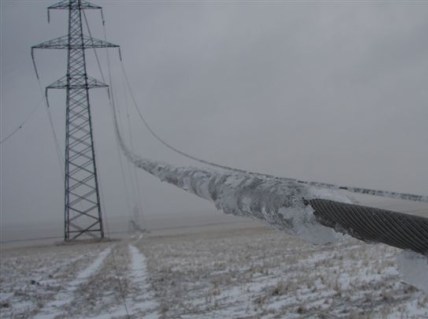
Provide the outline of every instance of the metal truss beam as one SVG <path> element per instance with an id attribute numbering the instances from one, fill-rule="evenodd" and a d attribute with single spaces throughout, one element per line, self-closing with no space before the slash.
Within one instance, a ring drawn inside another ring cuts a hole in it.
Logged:
<path id="1" fill-rule="evenodd" d="M 36 45 L 31 48 L 31 53 L 34 60 L 34 49 L 67 49 L 67 73 L 63 77 L 46 87 L 46 96 L 49 89 L 66 89 L 65 163 L 64 222 L 64 240 L 68 241 L 77 239 L 85 235 L 97 238 L 104 238 L 104 232 L 100 200 L 97 169 L 95 155 L 92 121 L 89 93 L 90 88 L 108 88 L 108 85 L 88 75 L 86 65 L 86 49 L 105 48 L 119 48 L 119 46 L 106 41 L 93 38 L 83 34 L 82 17 L 82 10 L 89 9 L 100 9 L 102 8 L 84 0 L 64 0 L 48 7 L 48 14 L 51 9 L 59 9 L 68 10 L 68 34 Z"/>

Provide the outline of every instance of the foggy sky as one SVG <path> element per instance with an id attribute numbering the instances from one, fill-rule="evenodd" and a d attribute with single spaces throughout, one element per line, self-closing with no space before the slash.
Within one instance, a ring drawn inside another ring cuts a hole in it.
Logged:
<path id="1" fill-rule="evenodd" d="M 141 109 L 157 132 L 176 147 L 195 155 L 224 165 L 288 177 L 428 195 L 428 1 L 291 1 L 92 1 L 104 8 L 108 40 L 121 46 L 125 66 Z M 1 146 L 1 227 L 16 223 L 39 223 L 48 220 L 61 224 L 63 219 L 63 179 L 46 112 L 41 108 L 27 125 Z M 41 99 L 42 95 L 34 73 L 30 55 L 32 45 L 66 34 L 66 11 L 51 11 L 51 24 L 46 22 L 46 7 L 55 1 L 2 0 L 1 5 L 1 128 L 2 138 L 15 128 Z M 214 213 L 215 209 L 209 203 L 162 183 L 141 171 L 136 172 L 122 157 L 127 187 L 123 181 L 106 90 L 91 90 L 91 97 L 97 162 L 100 178 L 104 210 L 108 216 L 128 216 L 138 196 L 146 216 L 179 215 L 186 212 Z M 109 50 L 113 83 L 123 131 L 132 130 L 132 149 L 142 156 L 179 165 L 198 165 L 167 150 L 153 139 L 137 117 L 125 88 L 117 52 Z M 37 50 L 36 59 L 43 88 L 65 75 L 66 50 Z M 64 148 L 65 92 L 58 90 L 50 94 L 51 110 L 62 153 Z M 87 11 L 93 37 L 104 39 L 100 18 L 97 12 Z M 88 51 L 89 74 L 101 79 L 92 51 Z M 99 51 L 104 74 L 108 74 L 106 53 Z M 131 184 L 131 174 L 138 174 L 140 190 Z"/>

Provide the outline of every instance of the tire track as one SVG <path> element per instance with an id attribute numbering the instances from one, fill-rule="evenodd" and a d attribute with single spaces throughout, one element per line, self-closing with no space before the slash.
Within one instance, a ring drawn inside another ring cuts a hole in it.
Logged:
<path id="1" fill-rule="evenodd" d="M 119 317 L 136 318 L 159 319 L 159 304 L 156 300 L 149 279 L 149 275 L 147 269 L 145 257 L 136 246 L 132 244 L 128 244 L 128 252 L 131 258 L 128 270 L 128 276 L 129 283 L 125 300 L 126 308 L 122 305 L 113 309 L 109 309 L 106 313 L 102 313 L 95 316 L 89 317 L 92 319 L 106 319 Z"/>
<path id="2" fill-rule="evenodd" d="M 79 287 L 80 286 L 89 280 L 90 277 L 97 273 L 103 264 L 105 259 L 112 252 L 112 247 L 108 247 L 101 252 L 99 254 L 95 260 L 87 267 L 78 273 L 75 279 L 68 283 L 67 287 L 56 295 L 55 299 L 45 305 L 33 318 L 36 319 L 52 319 L 58 316 L 64 315 L 63 310 L 64 307 L 72 302 L 74 298 L 74 294 Z"/>
<path id="3" fill-rule="evenodd" d="M 128 248 L 131 256 L 131 277 L 133 284 L 141 290 L 139 295 L 131 306 L 131 310 L 134 312 L 143 312 L 147 318 L 159 318 L 157 310 L 160 307 L 154 296 L 151 285 L 148 279 L 148 273 L 146 263 L 146 258 L 136 246 L 129 244 Z M 141 298 L 142 295 L 145 298 Z"/>

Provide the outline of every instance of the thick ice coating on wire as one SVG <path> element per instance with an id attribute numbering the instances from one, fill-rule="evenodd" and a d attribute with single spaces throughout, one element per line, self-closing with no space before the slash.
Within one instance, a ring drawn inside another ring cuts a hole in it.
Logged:
<path id="1" fill-rule="evenodd" d="M 174 167 L 170 165 L 141 158 L 127 150 L 126 155 L 134 164 L 162 180 L 205 199 L 213 201 L 216 207 L 229 214 L 254 218 L 265 221 L 275 227 L 299 236 L 313 243 L 325 243 L 337 240 L 340 236 L 332 229 L 322 226 L 316 221 L 311 207 L 305 205 L 304 200 L 320 197 L 349 202 L 348 198 L 337 192 L 322 190 L 292 181 L 287 181 L 233 172 L 219 172 L 212 170 L 188 167 Z"/>

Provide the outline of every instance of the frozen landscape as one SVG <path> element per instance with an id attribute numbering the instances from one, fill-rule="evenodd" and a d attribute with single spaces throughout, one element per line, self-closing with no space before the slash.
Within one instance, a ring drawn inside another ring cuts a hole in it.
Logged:
<path id="1" fill-rule="evenodd" d="M 348 237 L 334 244 L 318 246 L 306 243 L 283 232 L 254 223 L 223 226 L 200 227 L 176 232 L 168 231 L 134 235 L 124 239 L 100 243 L 22 247 L 2 247 L 0 292 L 1 318 L 257 318 L 428 318 L 428 294 L 404 282 L 399 271 L 397 257 L 402 251 L 380 244 L 371 246 Z"/>
<path id="2" fill-rule="evenodd" d="M 0 1 L 1 22 L 1 82 L 0 179 L 0 318 L 57 319 L 61 318 L 238 319 L 275 318 L 428 319 L 428 169 L 427 132 L 428 10 L 427 1 L 293 1 L 104 1 L 106 10 L 85 0 L 40 1 Z M 102 238 L 106 232 L 108 240 L 72 242 L 87 236 Z M 67 50 L 61 59 L 45 51 Z M 47 2 L 49 28 L 43 21 Z M 65 89 L 65 98 L 50 91 Z"/>

